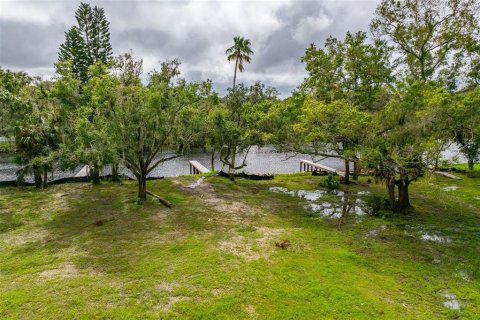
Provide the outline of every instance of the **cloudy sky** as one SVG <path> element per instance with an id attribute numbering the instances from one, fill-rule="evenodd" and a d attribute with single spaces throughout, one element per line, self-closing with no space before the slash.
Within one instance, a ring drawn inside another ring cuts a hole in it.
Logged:
<path id="1" fill-rule="evenodd" d="M 136 56 L 144 59 L 144 73 L 158 66 L 158 62 L 170 58 L 179 58 L 182 62 L 182 75 L 189 80 L 211 79 L 219 92 L 223 93 L 231 83 L 234 65 L 226 62 L 225 49 L 233 43 L 232 38 L 237 35 L 251 39 L 254 54 L 251 64 L 246 66 L 245 72 L 239 75 L 239 82 L 250 83 L 260 81 L 278 88 L 284 97 L 302 81 L 305 75 L 304 67 L 300 60 L 307 46 L 312 42 L 321 45 L 328 35 L 343 37 L 346 31 L 368 30 L 368 25 L 380 0 L 326 0 L 310 1 L 300 0 L 278 1 L 192 1 L 114 0 L 108 1 L 85 1 L 104 8 L 110 24 L 111 40 L 115 55 L 132 50 Z M 60 0 L 0 0 L 0 67 L 21 70 L 47 78 L 53 74 L 53 64 L 57 58 L 58 47 L 64 41 L 64 32 L 75 23 L 74 13 L 80 1 Z"/>

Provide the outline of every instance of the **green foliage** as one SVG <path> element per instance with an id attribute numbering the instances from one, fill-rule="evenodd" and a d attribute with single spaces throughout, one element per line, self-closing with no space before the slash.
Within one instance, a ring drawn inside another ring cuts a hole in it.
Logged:
<path id="1" fill-rule="evenodd" d="M 250 40 L 239 36 L 235 36 L 233 40 L 234 40 L 234 45 L 228 48 L 225 53 L 227 54 L 227 61 L 232 62 L 230 61 L 235 61 L 235 66 L 233 84 L 233 90 L 235 90 L 236 84 L 236 74 L 237 70 L 243 73 L 244 69 L 244 63 L 250 63 L 251 59 L 250 55 L 253 55 L 253 51 L 251 49 L 251 45 Z"/>
<path id="2" fill-rule="evenodd" d="M 72 64 L 72 71 L 76 78 L 85 83 L 89 77 L 88 71 L 89 67 L 99 62 L 105 64 L 111 59 L 112 53 L 112 47 L 110 43 L 109 23 L 106 19 L 104 9 L 96 6 L 92 8 L 89 4 L 82 2 L 77 10 L 75 14 L 77 25 L 70 28 L 65 34 L 65 42 L 60 46 L 59 53 L 59 62 L 69 60 Z"/>
<path id="3" fill-rule="evenodd" d="M 331 190 L 338 189 L 340 185 L 339 181 L 338 181 L 337 177 L 329 173 L 323 182 L 323 186 Z"/>
<path id="4" fill-rule="evenodd" d="M 460 147 L 460 151 L 464 154 L 468 161 L 469 166 L 469 170 L 473 170 L 474 163 L 478 162 L 480 155 L 480 87 L 458 96 L 456 103 L 449 104 L 446 108 L 443 108 L 446 112 L 442 115 L 448 117 L 445 122 L 445 123 L 449 128 L 454 140 Z"/>
<path id="5" fill-rule="evenodd" d="M 353 34 L 348 31 L 343 42 L 331 36 L 325 41 L 324 48 L 317 48 L 315 44 L 311 44 L 306 50 L 304 58 L 302 57 L 308 76 L 301 87 L 323 102 L 330 103 L 336 100 L 345 100 L 364 111 L 375 111 L 382 107 L 387 93 L 385 86 L 393 81 L 392 68 L 390 60 L 391 49 L 381 40 L 375 40 L 369 44 L 366 33 L 358 32 Z"/>
<path id="6" fill-rule="evenodd" d="M 25 89 L 32 81 L 32 78 L 24 72 L 14 72 L 9 70 L 5 70 L 0 67 L 0 136 L 12 137 L 15 123 L 25 112 L 25 100 L 20 95 L 21 91 Z"/>
<path id="7" fill-rule="evenodd" d="M 423 81 L 434 80 L 440 76 L 444 81 L 449 82 L 452 87 L 456 86 L 456 77 L 461 76 L 457 81 L 462 82 L 461 66 L 464 61 L 461 56 L 466 53 L 475 36 L 478 25 L 476 15 L 478 8 L 478 1 L 474 0 L 406 0 L 402 1 L 392 0 L 383 0 L 376 10 L 376 16 L 371 23 L 371 29 L 378 38 L 384 39 L 394 45 L 399 54 L 398 59 L 407 69 L 408 74 Z"/>
<path id="8" fill-rule="evenodd" d="M 377 195 L 370 196 L 372 197 L 367 198 L 366 202 L 367 206 L 369 209 L 368 213 L 371 215 L 376 216 L 381 216 L 381 211 L 388 210 L 390 210 L 394 207 L 386 197 Z"/>
<path id="9" fill-rule="evenodd" d="M 58 149 L 58 142 L 59 128 L 57 124 L 60 122 L 58 110 L 59 106 L 57 101 L 52 98 L 52 83 L 48 82 L 38 82 L 34 86 L 26 87 L 21 94 L 24 100 L 23 109 L 20 116 L 16 119 L 14 130 L 16 156 L 15 161 L 22 167 L 17 173 L 21 182 L 24 175 L 33 173 L 36 187 L 47 187 L 47 171 L 52 170 L 55 160 L 54 152 Z"/>
<path id="10" fill-rule="evenodd" d="M 268 116 L 270 108 L 277 103 L 276 92 L 273 88 L 265 88 L 262 84 L 258 83 L 250 87 L 246 87 L 242 84 L 238 85 L 234 90 L 230 90 L 228 95 L 224 99 L 224 104 L 212 109 L 209 115 L 209 125 L 212 129 L 209 135 L 215 149 L 219 150 L 221 163 L 227 167 L 230 174 L 235 170 L 239 170 L 246 167 L 246 158 L 251 147 L 254 145 L 262 146 L 269 140 L 269 132 L 262 127 Z M 243 158 L 238 162 L 238 156 L 243 153 Z"/>
<path id="11" fill-rule="evenodd" d="M 359 147 L 365 138 L 368 131 L 364 129 L 369 127 L 371 122 L 371 114 L 361 111 L 356 107 L 343 100 L 337 100 L 329 104 L 319 101 L 312 97 L 307 97 L 303 103 L 300 114 L 296 123 L 292 125 L 293 137 L 296 139 L 291 141 L 291 148 L 296 151 L 316 156 L 338 158 L 343 160 L 346 164 L 350 161 L 354 161 L 357 157 L 359 153 Z M 346 175 L 349 175 L 348 166 Z"/>

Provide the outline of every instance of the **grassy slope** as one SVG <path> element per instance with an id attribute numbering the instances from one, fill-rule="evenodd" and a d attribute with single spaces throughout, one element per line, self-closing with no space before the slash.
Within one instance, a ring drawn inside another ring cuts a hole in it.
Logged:
<path id="1" fill-rule="evenodd" d="M 136 186 L 132 183 L 92 185 L 82 184 L 53 186 L 47 190 L 0 188 L 0 319 L 114 318 L 118 319 L 193 318 L 230 319 L 243 318 L 274 319 L 363 319 L 382 318 L 387 319 L 478 318 L 480 310 L 480 180 L 465 178 L 459 182 L 440 177 L 428 177 L 412 186 L 412 201 L 416 208 L 415 215 L 383 218 L 376 217 L 331 219 L 311 217 L 303 208 L 304 200 L 268 191 L 268 186 L 285 186 L 292 189 L 316 189 L 323 178 L 304 175 L 285 175 L 270 181 L 255 182 L 242 180 L 235 184 L 223 179 L 210 177 L 203 186 L 193 191 L 184 188 L 196 178 L 188 177 L 149 182 L 149 189 L 173 201 L 174 207 L 168 210 L 152 200 L 138 206 L 134 201 Z M 459 312 L 442 307 L 444 289 L 456 295 L 463 305 Z M 422 230 L 451 237 L 451 243 L 443 244 L 420 240 L 418 233 Z M 353 190 L 366 190 L 383 195 L 383 186 L 364 183 L 348 187 Z M 287 238 L 293 245 L 287 250 L 276 248 L 274 242 Z M 441 186 L 460 185 L 458 191 L 442 191 Z M 101 227 L 93 224 L 100 219 L 106 219 Z M 368 234 L 373 230 L 380 230 L 375 236 Z"/>

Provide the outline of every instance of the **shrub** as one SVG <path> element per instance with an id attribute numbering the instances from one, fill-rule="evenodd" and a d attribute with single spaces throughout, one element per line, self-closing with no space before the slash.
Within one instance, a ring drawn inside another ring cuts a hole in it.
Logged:
<path id="1" fill-rule="evenodd" d="M 471 171 L 467 171 L 466 174 L 469 178 L 480 178 L 480 170 L 475 170 Z"/>
<path id="2" fill-rule="evenodd" d="M 329 174 L 326 178 L 323 183 L 323 186 L 327 187 L 329 189 L 336 189 L 338 188 L 340 184 L 336 176 Z"/>
<path id="3" fill-rule="evenodd" d="M 368 206 L 368 213 L 371 215 L 376 216 L 380 215 L 381 210 L 387 210 L 391 209 L 391 205 L 389 200 L 385 197 L 374 195 L 370 197 L 369 197 L 366 202 Z"/>

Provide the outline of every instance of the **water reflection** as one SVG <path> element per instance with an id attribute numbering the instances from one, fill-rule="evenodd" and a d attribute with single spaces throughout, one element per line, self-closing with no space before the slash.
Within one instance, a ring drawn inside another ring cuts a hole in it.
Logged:
<path id="1" fill-rule="evenodd" d="M 368 191 L 364 191 L 356 193 L 355 192 L 349 193 L 339 190 L 332 190 L 329 192 L 322 190 L 290 190 L 284 187 L 272 187 L 268 189 L 273 192 L 285 194 L 307 200 L 308 202 L 304 207 L 304 209 L 312 213 L 318 214 L 319 216 L 324 217 L 332 218 L 336 219 L 352 215 L 359 216 L 363 216 L 367 214 L 369 208 L 367 206 L 364 200 L 358 197 L 360 195 L 364 195 L 369 194 Z M 319 202 L 319 200 L 326 195 L 330 195 L 334 196 L 333 201 L 325 201 Z"/>

